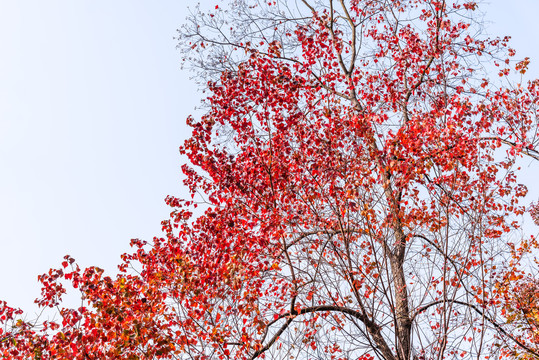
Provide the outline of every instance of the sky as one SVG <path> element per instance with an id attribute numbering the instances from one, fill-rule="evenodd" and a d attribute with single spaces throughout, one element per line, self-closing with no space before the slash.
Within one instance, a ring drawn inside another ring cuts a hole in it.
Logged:
<path id="1" fill-rule="evenodd" d="M 176 30 L 185 19 L 188 6 L 194 7 L 195 1 L 165 0 L 0 0 L 0 298 L 31 312 L 33 300 L 40 294 L 36 276 L 60 264 L 64 255 L 71 254 L 81 266 L 97 265 L 110 273 L 114 271 L 131 238 L 150 239 L 161 234 L 160 223 L 170 212 L 163 200 L 168 195 L 187 196 L 181 181 L 180 166 L 186 160 L 179 157 L 178 148 L 191 131 L 184 125 L 188 114 L 200 115 L 195 109 L 202 96 L 186 71 L 180 69 L 180 55 L 176 49 Z M 536 20 L 539 4 L 534 0 L 513 0 L 510 5 L 504 0 L 494 0 L 483 5 L 492 35 L 511 35 L 519 56 L 538 60 L 530 66 L 530 74 L 539 78 L 539 24 Z M 525 171 L 530 179 L 539 174 L 539 166 L 528 162 Z"/>

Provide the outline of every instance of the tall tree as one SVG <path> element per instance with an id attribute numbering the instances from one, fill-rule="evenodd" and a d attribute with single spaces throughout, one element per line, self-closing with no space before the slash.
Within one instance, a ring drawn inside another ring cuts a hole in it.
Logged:
<path id="1" fill-rule="evenodd" d="M 163 226 L 167 236 L 151 243 L 134 240 L 135 253 L 124 255 L 119 274 L 114 280 L 95 267 L 81 271 L 68 256 L 62 267 L 40 277 L 44 297 L 37 302 L 43 307 L 59 307 L 60 319 L 38 323 L 20 320 L 16 311 L 5 304 L 0 309 L 0 321 L 4 321 L 0 353 L 10 358 L 188 358 L 201 359 L 310 358 L 404 360 L 519 357 L 539 358 L 537 319 L 537 285 L 533 278 L 533 253 L 538 245 L 534 236 L 523 234 L 525 185 L 519 183 L 517 161 L 522 155 L 538 159 L 537 116 L 539 81 L 522 82 L 514 73 L 524 74 L 530 60 L 516 61 L 506 38 L 489 39 L 481 35 L 481 24 L 476 22 L 477 5 L 472 1 L 398 0 L 345 0 L 257 1 L 240 0 L 206 13 L 198 12 L 182 30 L 181 45 L 189 64 L 198 70 L 200 82 L 209 92 L 203 118 L 187 120 L 194 132 L 181 148 L 191 164 L 182 167 L 193 199 L 167 198 L 174 210 Z M 78 309 L 60 308 L 65 279 L 81 290 L 84 306 Z"/>

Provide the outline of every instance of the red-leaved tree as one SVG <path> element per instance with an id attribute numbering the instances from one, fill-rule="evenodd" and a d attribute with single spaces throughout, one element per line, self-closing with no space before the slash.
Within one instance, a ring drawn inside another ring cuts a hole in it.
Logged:
<path id="1" fill-rule="evenodd" d="M 9 359 L 256 359 L 380 359 L 389 360 L 539 358 L 539 285 L 534 277 L 536 239 L 522 227 L 526 186 L 519 182 L 517 160 L 525 155 L 539 160 L 537 132 L 539 81 L 519 81 L 530 60 L 516 61 L 506 38 L 485 38 L 476 20 L 477 6 L 473 1 L 417 0 L 238 0 L 195 14 L 181 32 L 181 45 L 188 63 L 197 70 L 200 82 L 208 91 L 205 116 L 187 120 L 194 132 L 180 149 L 190 162 L 182 168 L 193 199 L 167 198 L 174 210 L 163 226 L 166 236 L 149 243 L 133 240 L 134 253 L 124 255 L 117 277 L 106 277 L 99 268 L 79 269 L 69 256 L 61 267 L 39 277 L 44 289 L 38 306 L 58 308 L 58 318 L 27 322 L 16 309 L 1 305 L 0 354 Z M 80 290 L 84 306 L 77 309 L 62 308 L 61 298 L 66 282 Z"/>

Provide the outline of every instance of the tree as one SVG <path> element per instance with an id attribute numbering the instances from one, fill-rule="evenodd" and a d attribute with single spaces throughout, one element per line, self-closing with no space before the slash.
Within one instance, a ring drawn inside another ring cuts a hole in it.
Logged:
<path id="1" fill-rule="evenodd" d="M 477 5 L 470 1 L 403 0 L 233 1 L 228 9 L 218 5 L 210 13 L 197 12 L 182 31 L 182 45 L 189 63 L 199 70 L 200 82 L 209 92 L 206 116 L 187 120 L 194 132 L 181 148 L 191 164 L 182 167 L 193 199 L 166 198 L 173 211 L 163 226 L 166 236 L 149 243 L 134 239 L 135 252 L 124 255 L 117 278 L 106 277 L 99 268 L 79 269 L 69 256 L 62 267 L 40 277 L 44 289 L 40 307 L 59 307 L 59 320 L 32 322 L 22 320 L 18 311 L 4 304 L 0 311 L 4 325 L 0 353 L 9 358 L 131 359 L 140 358 L 307 358 L 403 360 L 518 357 L 539 358 L 537 327 L 537 286 L 533 276 L 533 254 L 538 245 L 534 236 L 523 234 L 525 185 L 519 183 L 518 159 L 525 155 L 539 160 L 536 135 L 539 81 L 522 82 L 514 73 L 525 74 L 529 60 L 516 61 L 506 38 L 489 39 L 481 35 L 481 24 L 476 22 Z M 85 305 L 77 309 L 60 309 L 65 280 L 80 290 Z"/>

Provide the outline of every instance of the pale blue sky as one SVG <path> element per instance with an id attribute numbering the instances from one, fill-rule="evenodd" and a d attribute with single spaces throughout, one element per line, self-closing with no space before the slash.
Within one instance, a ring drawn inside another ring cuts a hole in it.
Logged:
<path id="1" fill-rule="evenodd" d="M 189 131 L 185 126 L 185 118 L 194 111 L 200 97 L 185 71 L 180 71 L 180 55 L 175 49 L 175 31 L 185 18 L 188 4 L 195 5 L 195 1 L 91 0 L 0 0 L 0 298 L 29 310 L 39 291 L 36 276 L 59 264 L 64 254 L 70 254 L 84 266 L 96 265 L 113 272 L 122 252 L 128 251 L 129 239 L 136 237 L 148 239 L 160 234 L 160 222 L 169 212 L 163 201 L 167 194 L 185 195 L 179 180 L 181 159 L 176 150 Z M 519 55 L 539 59 L 539 24 L 536 19 L 539 3 L 534 0 L 493 1 L 486 8 L 492 34 L 512 35 Z M 532 64 L 530 73 L 539 78 L 539 64 Z M 538 175 L 539 166 L 533 165 L 527 171 Z"/>
<path id="2" fill-rule="evenodd" d="M 166 218 L 169 210 L 162 201 L 167 194 L 181 194 L 179 144 L 188 134 L 185 119 L 197 104 L 199 97 L 186 72 L 180 71 L 180 55 L 175 48 L 176 29 L 186 16 L 187 3 L 182 1 L 85 0 L 0 0 L 0 299 L 29 307 L 39 292 L 36 276 L 59 264 L 64 254 L 70 254 L 84 265 L 96 265 L 113 271 L 121 253 L 127 251 L 129 240 L 135 237 L 150 239 L 160 234 L 160 221 Z"/>

